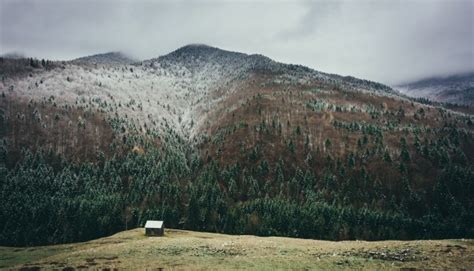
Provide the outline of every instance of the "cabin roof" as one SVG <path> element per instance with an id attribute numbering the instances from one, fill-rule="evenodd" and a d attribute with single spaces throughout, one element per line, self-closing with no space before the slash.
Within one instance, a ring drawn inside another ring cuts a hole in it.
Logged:
<path id="1" fill-rule="evenodd" d="M 148 220 L 145 225 L 145 228 L 162 228 L 163 226 L 163 221 Z"/>

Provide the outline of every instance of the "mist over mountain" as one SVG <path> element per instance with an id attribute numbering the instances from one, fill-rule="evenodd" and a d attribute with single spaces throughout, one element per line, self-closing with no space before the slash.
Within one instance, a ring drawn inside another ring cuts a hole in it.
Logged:
<path id="1" fill-rule="evenodd" d="M 20 1 L 8 1 L 2 6 L 0 17 L 1 53 L 9 51 L 22 51 L 28 56 L 57 60 L 71 59 L 100 52 L 107 52 L 112 48 L 145 59 L 163 55 L 184 44 L 198 42 L 242 52 L 262 54 L 280 62 L 300 64 L 317 70 L 362 78 L 393 85 L 403 81 L 427 77 L 436 74 L 450 74 L 474 69 L 474 34 L 472 26 L 472 13 L 474 2 L 469 0 L 439 1 L 355 1 L 336 0 L 332 1 L 259 1 L 252 3 L 245 1 L 148 1 L 144 0 L 111 2 L 107 0 L 91 2 L 48 0 L 46 4 L 42 1 L 24 0 Z M 244 22 L 241 15 L 246 14 Z"/>
<path id="2" fill-rule="evenodd" d="M 1 54 L 0 57 L 10 59 L 17 59 L 26 58 L 26 57 L 23 53 L 19 52 L 6 52 L 8 53 Z"/>
<path id="3" fill-rule="evenodd" d="M 395 88 L 401 92 L 409 96 L 426 98 L 433 101 L 440 102 L 444 102 L 472 106 L 474 105 L 474 72 L 458 74 L 442 77 L 433 77 L 419 80 L 398 85 Z"/>

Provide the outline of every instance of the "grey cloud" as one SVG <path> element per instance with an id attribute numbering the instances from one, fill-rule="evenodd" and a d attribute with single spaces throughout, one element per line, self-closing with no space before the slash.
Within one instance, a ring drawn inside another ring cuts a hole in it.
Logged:
<path id="1" fill-rule="evenodd" d="M 474 70 L 473 0 L 432 1 L 425 0 L 403 1 L 348 1 L 232 1 L 118 1 L 0 0 L 0 53 L 19 51 L 27 55 L 57 59 L 69 59 L 101 52 L 120 50 L 142 59 L 156 57 L 189 43 L 203 43 L 231 50 L 253 53 L 260 53 L 282 62 L 301 64 L 323 71 L 359 77 L 393 84 L 418 78 Z"/>
<path id="2" fill-rule="evenodd" d="M 277 38 L 284 39 L 298 38 L 314 34 L 318 27 L 322 32 L 325 23 L 330 20 L 332 16 L 338 16 L 341 6 L 342 2 L 332 1 L 305 1 L 304 4 L 306 11 L 299 21 L 297 25 L 293 28 L 286 30 L 282 30 L 279 34 L 278 32 Z"/>

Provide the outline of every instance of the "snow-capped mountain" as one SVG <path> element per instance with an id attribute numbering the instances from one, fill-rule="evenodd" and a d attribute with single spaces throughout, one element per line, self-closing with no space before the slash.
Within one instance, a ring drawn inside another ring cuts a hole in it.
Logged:
<path id="1" fill-rule="evenodd" d="M 474 106 L 474 73 L 468 73 L 466 74 L 461 74 L 444 77 L 435 77 L 421 80 L 399 85 L 394 87 L 402 93 L 412 97 L 425 98 L 438 102 L 444 102 Z"/>

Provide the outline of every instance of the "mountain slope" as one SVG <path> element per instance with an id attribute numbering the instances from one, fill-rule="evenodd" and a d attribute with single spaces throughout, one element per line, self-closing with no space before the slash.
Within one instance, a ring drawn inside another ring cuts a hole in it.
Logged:
<path id="1" fill-rule="evenodd" d="M 458 269 L 469 269 L 474 263 L 474 244 L 472 240 L 386 241 L 372 242 L 354 241 L 334 242 L 274 237 L 260 237 L 245 235 L 228 235 L 167 229 L 164 237 L 145 237 L 143 228 L 119 233 L 109 237 L 83 243 L 31 248 L 16 248 L 0 247 L 0 257 L 7 259 L 0 264 L 0 268 L 22 268 L 61 269 L 65 268 L 122 269 L 148 269 L 153 268 L 195 270 L 252 270 L 339 269 L 406 269 L 410 268 L 423 269 L 429 268 Z"/>
<path id="2" fill-rule="evenodd" d="M 426 98 L 438 102 L 444 102 L 472 106 L 474 105 L 474 73 L 469 73 L 465 74 L 462 74 L 445 77 L 436 77 L 403 84 L 395 87 L 401 92 L 409 96 Z"/>
<path id="3" fill-rule="evenodd" d="M 336 240 L 353 239 L 469 238 L 474 235 L 473 169 L 474 151 L 473 116 L 433 105 L 423 104 L 399 95 L 387 86 L 369 81 L 323 73 L 302 66 L 279 63 L 263 56 L 242 54 L 202 45 L 188 45 L 164 56 L 132 64 L 85 65 L 74 62 L 56 62 L 50 67 L 30 67 L 31 62 L 19 60 L 13 67 L 26 67 L 27 73 L 6 74 L 0 85 L 0 137 L 0 182 L 1 186 L 0 243 L 14 245 L 57 243 L 91 239 L 119 231 L 131 225 L 142 225 L 146 219 L 164 218 L 170 227 L 220 232 L 287 236 Z M 0 71 L 14 71 L 7 62 L 0 66 Z"/>

